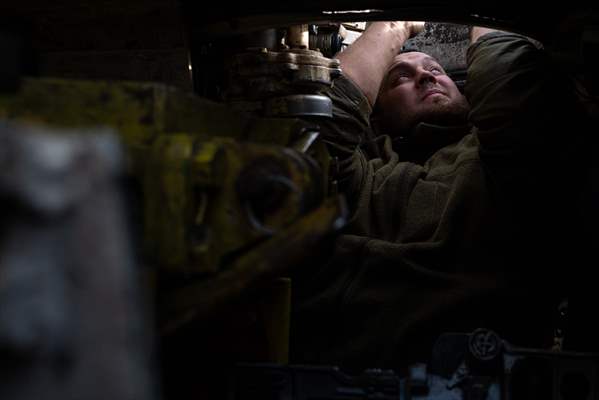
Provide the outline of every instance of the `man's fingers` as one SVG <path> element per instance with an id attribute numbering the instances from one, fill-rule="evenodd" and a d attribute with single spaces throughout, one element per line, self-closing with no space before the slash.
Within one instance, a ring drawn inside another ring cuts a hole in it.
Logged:
<path id="1" fill-rule="evenodd" d="M 411 38 L 424 30 L 425 22 L 421 21 L 412 21 L 410 22 L 411 26 Z"/>

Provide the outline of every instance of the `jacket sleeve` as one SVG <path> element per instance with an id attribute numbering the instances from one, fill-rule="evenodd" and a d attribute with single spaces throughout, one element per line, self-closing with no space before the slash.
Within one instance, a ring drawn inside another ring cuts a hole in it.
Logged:
<path id="1" fill-rule="evenodd" d="M 523 130 L 534 125 L 541 119 L 539 113 L 547 103 L 552 75 L 549 70 L 550 65 L 545 53 L 524 37 L 519 35 L 499 32 L 494 32 L 483 36 L 469 48 L 467 55 L 468 75 L 465 93 L 471 105 L 470 121 L 477 127 L 482 146 L 489 149 L 496 149 L 516 146 L 526 139 L 521 135 Z"/>
<path id="2" fill-rule="evenodd" d="M 364 186 L 368 177 L 371 160 L 382 162 L 391 155 L 386 152 L 382 156 L 379 150 L 381 140 L 375 140 L 370 124 L 371 107 L 367 99 L 358 87 L 346 77 L 342 76 L 335 81 L 334 86 L 323 93 L 332 99 L 333 105 L 333 119 L 318 121 L 321 128 L 321 137 L 326 144 L 332 157 L 336 160 L 332 176 L 338 183 L 339 190 L 346 195 L 351 209 L 355 209 L 353 203 L 358 193 Z"/>
<path id="3" fill-rule="evenodd" d="M 539 170 L 541 165 L 558 164 L 561 158 L 565 163 L 570 155 L 568 147 L 576 141 L 577 130 L 573 126 L 583 118 L 566 73 L 560 70 L 545 51 L 538 48 L 527 38 L 516 34 L 493 32 L 483 36 L 469 48 L 467 55 L 468 74 L 465 92 L 471 107 L 469 118 L 477 130 L 480 143 L 480 156 L 488 171 L 510 181 L 520 179 L 524 175 L 534 176 L 548 172 Z"/>
<path id="4" fill-rule="evenodd" d="M 372 134 L 369 119 L 372 111 L 367 99 L 358 87 L 347 78 L 342 76 L 335 81 L 333 86 L 325 91 L 323 94 L 329 97 L 333 103 L 333 119 L 320 121 L 321 129 L 321 136 L 329 146 L 333 155 L 343 158 L 350 157 L 354 150 L 364 143 L 372 139 Z"/>

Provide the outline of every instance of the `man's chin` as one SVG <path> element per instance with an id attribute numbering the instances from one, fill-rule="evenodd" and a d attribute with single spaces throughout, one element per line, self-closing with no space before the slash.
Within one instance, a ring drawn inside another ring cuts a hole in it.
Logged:
<path id="1" fill-rule="evenodd" d="M 442 93 L 432 93 L 423 99 L 422 101 L 425 105 L 427 103 L 442 104 L 446 104 L 452 101 L 451 100 L 447 95 L 446 95 Z"/>

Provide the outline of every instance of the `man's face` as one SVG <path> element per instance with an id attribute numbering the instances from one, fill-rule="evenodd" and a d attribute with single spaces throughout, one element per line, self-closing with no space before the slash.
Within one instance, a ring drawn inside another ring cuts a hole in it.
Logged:
<path id="1" fill-rule="evenodd" d="M 420 122 L 444 125 L 453 125 L 465 123 L 469 107 L 465 98 L 460 92 L 451 78 L 447 76 L 443 69 L 436 60 L 426 54 L 418 52 L 410 52 L 397 55 L 394 60 L 382 85 L 377 104 L 381 113 L 381 120 L 385 133 L 394 134 L 410 129 Z"/>

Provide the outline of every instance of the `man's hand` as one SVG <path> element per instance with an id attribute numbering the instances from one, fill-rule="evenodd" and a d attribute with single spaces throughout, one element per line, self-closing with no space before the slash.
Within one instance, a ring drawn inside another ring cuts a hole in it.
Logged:
<path id="1" fill-rule="evenodd" d="M 425 22 L 419 21 L 392 21 L 390 22 L 385 22 L 393 29 L 398 29 L 404 32 L 404 35 L 408 38 L 413 37 L 424 30 Z M 367 22 L 367 29 L 371 25 L 377 22 Z"/>
<path id="2" fill-rule="evenodd" d="M 415 36 L 424 30 L 425 22 L 419 21 L 396 21 L 398 22 L 393 22 L 400 25 L 405 31 L 409 39 Z"/>
<path id="3" fill-rule="evenodd" d="M 470 33 L 470 43 L 475 43 L 478 39 L 480 37 L 487 33 L 497 31 L 496 29 L 483 27 L 475 26 L 473 26 Z"/>

